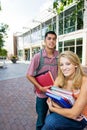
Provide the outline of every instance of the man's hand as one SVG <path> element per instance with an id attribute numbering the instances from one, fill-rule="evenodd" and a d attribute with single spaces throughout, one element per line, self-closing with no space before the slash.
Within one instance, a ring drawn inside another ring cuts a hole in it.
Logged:
<path id="1" fill-rule="evenodd" d="M 44 87 L 40 87 L 40 91 L 44 93 L 48 92 L 47 91 L 47 89 L 48 89 L 52 86 L 46 86 Z"/>

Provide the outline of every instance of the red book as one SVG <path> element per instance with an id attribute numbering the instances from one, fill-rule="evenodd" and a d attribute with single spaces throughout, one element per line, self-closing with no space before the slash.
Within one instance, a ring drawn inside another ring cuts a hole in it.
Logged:
<path id="1" fill-rule="evenodd" d="M 54 80 L 52 75 L 50 71 L 46 71 L 44 72 L 39 74 L 35 76 L 35 78 L 39 84 L 43 87 L 48 86 L 52 86 L 54 84 Z M 37 93 L 41 93 L 41 92 L 37 87 L 36 89 Z"/>

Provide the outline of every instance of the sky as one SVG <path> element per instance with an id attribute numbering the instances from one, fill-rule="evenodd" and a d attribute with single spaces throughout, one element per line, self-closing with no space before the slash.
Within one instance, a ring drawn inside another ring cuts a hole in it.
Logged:
<path id="1" fill-rule="evenodd" d="M 52 0 L 0 0 L 1 1 L 1 5 L 2 9 L 0 12 L 0 23 L 5 23 L 9 25 L 8 35 L 8 39 L 7 39 L 5 44 L 7 49 L 9 49 L 9 47 L 12 48 L 8 51 L 12 51 L 10 53 L 12 53 L 13 50 L 12 50 L 13 38 L 12 40 L 13 33 L 17 32 L 21 32 L 19 31 L 24 28 L 22 27 L 24 26 L 35 17 L 39 15 L 39 12 L 45 8 L 49 2 L 54 1 Z"/>

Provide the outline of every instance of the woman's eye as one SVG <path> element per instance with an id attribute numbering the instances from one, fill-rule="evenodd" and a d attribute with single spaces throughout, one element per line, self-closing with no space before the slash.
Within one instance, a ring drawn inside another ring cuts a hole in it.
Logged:
<path id="1" fill-rule="evenodd" d="M 70 65 L 72 63 L 66 63 L 66 65 Z"/>
<path id="2" fill-rule="evenodd" d="M 67 66 L 71 64 L 72 63 L 65 63 L 66 66 L 67 64 Z M 60 66 L 61 66 L 65 65 L 61 63 Z"/>
<path id="3" fill-rule="evenodd" d="M 63 66 L 63 64 L 60 64 L 60 66 Z"/>

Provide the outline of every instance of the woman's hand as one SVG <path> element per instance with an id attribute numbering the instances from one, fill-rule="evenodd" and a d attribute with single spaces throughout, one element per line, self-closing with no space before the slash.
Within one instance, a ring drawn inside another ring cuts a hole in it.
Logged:
<path id="1" fill-rule="evenodd" d="M 50 111 L 52 111 L 53 105 L 52 107 L 52 102 L 51 98 L 48 98 L 47 101 L 48 106 Z"/>
<path id="2" fill-rule="evenodd" d="M 80 115 L 74 120 L 79 121 L 80 121 L 84 118 L 82 117 L 84 116 Z"/>
<path id="3" fill-rule="evenodd" d="M 54 107 L 61 109 L 59 108 L 63 108 L 61 107 L 56 103 L 52 101 L 53 108 Z"/>
<path id="4" fill-rule="evenodd" d="M 48 98 L 47 101 L 47 105 L 48 103 L 49 110 L 53 112 L 55 108 L 56 108 L 60 109 L 61 107 L 56 103 L 51 100 L 51 98 Z"/>

